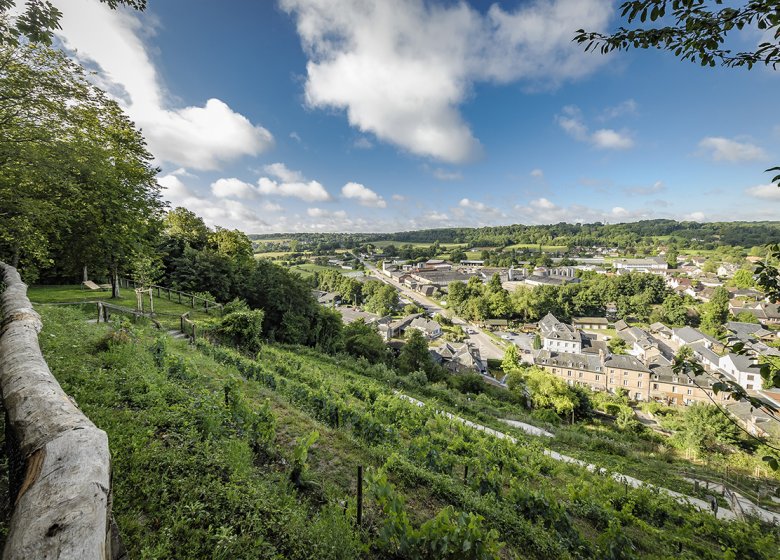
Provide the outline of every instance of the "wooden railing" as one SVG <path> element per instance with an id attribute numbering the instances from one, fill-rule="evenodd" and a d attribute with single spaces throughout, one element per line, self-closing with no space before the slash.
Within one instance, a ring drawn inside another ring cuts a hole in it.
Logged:
<path id="1" fill-rule="evenodd" d="M 176 301 L 180 304 L 184 305 L 188 305 L 194 309 L 202 310 L 208 314 L 213 310 L 223 311 L 223 304 L 217 303 L 216 301 L 189 293 L 158 285 L 151 284 L 143 287 L 150 288 L 155 291 L 158 298 L 162 298 L 163 294 L 167 297 L 168 301 Z M 132 286 L 134 289 L 141 285 L 131 278 L 123 278 L 119 280 L 128 288 Z"/>
<path id="2" fill-rule="evenodd" d="M 42 327 L 40 317 L 33 309 L 26 294 L 26 287 L 16 269 L 0 262 L 5 288 L 0 297 L 2 316 L 0 327 L 0 389 L 6 414 L 6 435 L 9 460 L 9 493 L 13 511 L 3 555 L 4 560 L 58 558 L 101 560 L 114 557 L 117 551 L 111 537 L 111 491 L 110 458 L 107 434 L 93 424 L 63 390 L 51 373 L 38 345 L 38 334 Z"/>

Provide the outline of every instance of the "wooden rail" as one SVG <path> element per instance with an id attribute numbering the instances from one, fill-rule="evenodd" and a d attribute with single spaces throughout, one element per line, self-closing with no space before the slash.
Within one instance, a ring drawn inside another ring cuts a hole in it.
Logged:
<path id="1" fill-rule="evenodd" d="M 217 303 L 216 301 L 189 293 L 180 291 L 166 287 L 153 284 L 147 286 L 155 291 L 158 298 L 162 298 L 162 294 L 166 294 L 168 301 L 176 301 L 180 304 L 191 305 L 189 306 L 196 310 L 196 301 L 200 302 L 197 306 L 198 309 L 202 308 L 208 315 L 212 309 L 219 310 L 221 313 L 223 309 L 223 304 Z M 134 280 L 130 278 L 122 278 L 121 280 L 128 289 L 131 285 L 135 289 L 139 284 Z"/>
<path id="2" fill-rule="evenodd" d="M 13 509 L 9 531 L 3 553 L 3 560 L 58 558 L 94 560 L 112 559 L 110 458 L 107 435 L 90 421 L 62 389 L 51 373 L 38 345 L 38 334 L 42 327 L 40 317 L 33 309 L 26 294 L 26 287 L 15 268 L 0 262 L 5 288 L 0 297 L 2 320 L 0 324 L 0 389 L 6 414 L 6 435 L 9 454 L 9 486 Z"/>

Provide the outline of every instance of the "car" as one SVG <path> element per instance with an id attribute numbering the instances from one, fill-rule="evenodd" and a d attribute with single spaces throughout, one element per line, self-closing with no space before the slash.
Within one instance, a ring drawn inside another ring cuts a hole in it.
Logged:
<path id="1" fill-rule="evenodd" d="M 503 334 L 502 333 L 501 338 L 507 340 L 511 340 L 511 338 L 512 338 L 510 334 Z"/>
<path id="2" fill-rule="evenodd" d="M 471 335 L 476 334 L 476 331 L 474 329 L 470 328 L 467 328 L 465 329 L 466 333 Z"/>

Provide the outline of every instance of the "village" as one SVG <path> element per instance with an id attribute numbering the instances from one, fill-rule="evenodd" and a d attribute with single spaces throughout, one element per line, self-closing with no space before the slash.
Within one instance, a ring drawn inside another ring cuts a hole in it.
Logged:
<path id="1" fill-rule="evenodd" d="M 363 281 L 376 278 L 397 289 L 400 304 L 413 304 L 418 312 L 382 316 L 349 304 L 336 292 L 315 292 L 320 304 L 337 308 L 346 324 L 359 320 L 375 326 L 385 342 L 396 351 L 403 346 L 405 333 L 410 329 L 419 330 L 428 342 L 432 359 L 453 373 L 476 373 L 493 386 L 506 387 L 506 374 L 490 364 L 499 361 L 510 344 L 515 346 L 522 363 L 539 367 L 571 384 L 597 391 L 622 392 L 635 402 L 657 402 L 665 405 L 684 406 L 699 402 L 721 405 L 731 412 L 750 433 L 764 437 L 774 426 L 765 412 L 730 399 L 730 393 L 713 391 L 713 385 L 725 381 L 738 384 L 750 394 L 780 406 L 780 390 L 763 387 L 759 365 L 768 358 L 778 359 L 780 316 L 778 305 L 766 302 L 760 290 L 734 285 L 734 275 L 743 275 L 757 259 L 748 257 L 744 268 L 728 262 L 719 263 L 714 272 L 705 271 L 706 258 L 681 259 L 671 269 L 666 255 L 642 258 L 585 258 L 572 265 L 489 267 L 483 260 L 464 259 L 457 263 L 438 258 L 415 263 L 400 259 L 388 260 L 377 254 L 363 253 L 358 256 L 366 274 L 357 276 Z M 497 282 L 508 292 L 545 286 L 563 286 L 580 283 L 583 274 L 611 275 L 648 274 L 662 278 L 667 291 L 701 305 L 709 303 L 718 287 L 728 291 L 728 319 L 717 337 L 690 326 L 672 326 L 660 321 L 649 323 L 630 317 L 618 318 L 618 305 L 608 302 L 603 316 L 575 316 L 567 323 L 549 312 L 537 321 L 525 322 L 503 318 L 484 318 L 472 321 L 457 315 L 446 300 L 454 284 Z M 675 357 L 682 353 L 702 367 L 689 376 L 673 368 Z"/>

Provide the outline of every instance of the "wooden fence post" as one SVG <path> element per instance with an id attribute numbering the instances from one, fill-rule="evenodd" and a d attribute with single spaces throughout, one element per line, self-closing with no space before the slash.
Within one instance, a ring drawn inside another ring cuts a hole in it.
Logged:
<path id="1" fill-rule="evenodd" d="M 96 303 L 97 313 L 97 323 L 100 323 L 102 308 L 101 310 L 102 304 L 99 302 Z"/>
<path id="2" fill-rule="evenodd" d="M 357 477 L 357 524 L 359 528 L 362 524 L 363 500 L 363 465 L 358 466 Z"/>
<path id="3" fill-rule="evenodd" d="M 194 310 L 195 309 L 195 295 L 191 296 L 191 306 Z"/>

